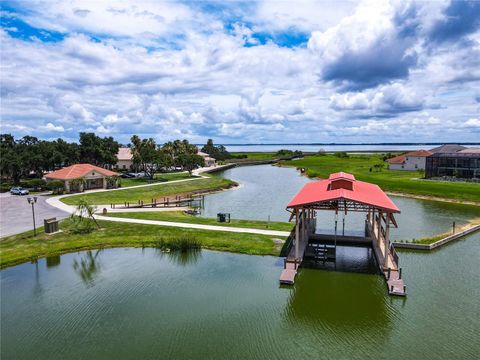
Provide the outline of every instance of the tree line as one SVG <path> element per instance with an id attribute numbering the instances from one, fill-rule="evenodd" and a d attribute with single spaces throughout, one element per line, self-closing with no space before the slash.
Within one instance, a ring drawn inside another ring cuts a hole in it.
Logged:
<path id="1" fill-rule="evenodd" d="M 121 145 L 112 137 L 100 137 L 92 133 L 81 132 L 79 136 L 79 141 L 70 143 L 60 138 L 52 141 L 42 140 L 32 136 L 25 136 L 17 140 L 10 134 L 0 134 L 0 175 L 3 183 L 19 184 L 21 179 L 29 179 L 42 178 L 45 173 L 51 171 L 77 163 L 89 163 L 100 167 L 113 168 L 117 162 L 117 154 Z M 153 138 L 142 139 L 134 134 L 129 145 L 132 153 L 134 168 L 143 171 L 147 177 L 153 178 L 155 172 L 179 167 L 190 172 L 197 167 L 205 165 L 203 157 L 197 155 L 198 149 L 196 145 L 190 143 L 186 140 L 170 141 L 158 146 Z M 216 146 L 210 138 L 201 150 L 218 160 L 224 160 L 231 157 L 223 145 Z"/>
<path id="2" fill-rule="evenodd" d="M 79 136 L 79 143 L 69 143 L 60 138 L 53 141 L 40 140 L 32 136 L 25 136 L 17 140 L 10 134 L 0 134 L 0 173 L 3 181 L 11 181 L 17 185 L 21 179 L 30 178 L 41 178 L 45 172 L 51 171 L 77 163 L 89 163 L 103 167 L 110 167 L 115 165 L 117 161 L 117 155 L 120 144 L 111 137 L 100 138 L 93 133 L 86 133 L 82 132 Z"/>
<path id="3" fill-rule="evenodd" d="M 179 167 L 184 170 L 191 172 L 198 167 L 204 166 L 204 157 L 197 155 L 198 150 L 197 146 L 189 143 L 188 140 L 177 140 L 168 142 L 158 146 L 153 138 L 143 139 L 134 134 L 131 139 L 131 150 L 133 158 L 133 165 L 136 169 L 140 169 L 145 173 L 145 177 L 153 179 L 155 172 Z"/>

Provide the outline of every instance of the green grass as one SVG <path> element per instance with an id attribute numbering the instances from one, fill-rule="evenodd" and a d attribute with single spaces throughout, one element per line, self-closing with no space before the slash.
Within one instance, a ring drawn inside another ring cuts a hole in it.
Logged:
<path id="1" fill-rule="evenodd" d="M 121 186 L 124 187 L 149 184 L 161 182 L 165 182 L 185 179 L 189 178 L 194 177 L 187 172 L 179 172 L 175 173 L 156 173 L 153 180 L 141 178 L 121 178 Z"/>
<path id="2" fill-rule="evenodd" d="M 146 187 L 119 190 L 104 192 L 81 194 L 67 197 L 62 199 L 63 202 L 70 205 L 77 205 L 81 199 L 86 199 L 89 203 L 94 205 L 115 203 L 116 204 L 123 204 L 124 202 L 137 203 L 139 200 L 150 203 L 152 199 L 160 199 L 165 196 L 188 193 L 199 191 L 210 191 L 228 188 L 235 185 L 234 181 L 218 177 L 208 177 L 210 178 L 194 179 L 190 181 L 168 184 L 154 185 Z"/>
<path id="3" fill-rule="evenodd" d="M 265 229 L 283 231 L 291 231 L 293 227 L 293 223 L 281 222 L 271 222 L 251 220 L 232 219 L 230 223 L 220 223 L 215 219 L 211 218 L 207 218 L 186 214 L 181 211 L 170 211 L 166 212 L 132 212 L 110 213 L 106 216 L 114 217 L 151 220 L 156 220 L 176 222 L 187 223 L 211 225 L 236 227 L 262 229 Z"/>
<path id="4" fill-rule="evenodd" d="M 68 231 L 69 220 L 65 220 L 59 225 L 64 232 L 52 235 L 42 234 L 43 228 L 38 229 L 39 236 L 33 237 L 32 231 L 5 238 L 0 241 L 0 268 L 2 268 L 48 256 L 57 255 L 70 252 L 92 249 L 118 247 L 158 247 L 159 243 L 169 242 L 174 243 L 181 242 L 181 238 L 194 239 L 196 243 L 200 243 L 202 248 L 207 249 L 256 255 L 279 255 L 282 245 L 274 242 L 271 236 L 243 233 L 236 233 L 191 229 L 184 229 L 151 225 L 119 223 L 104 221 L 100 221 L 101 229 L 88 234 L 73 234 Z"/>
<path id="5" fill-rule="evenodd" d="M 323 156 L 312 156 L 294 161 L 281 161 L 280 165 L 307 169 L 307 175 L 311 177 L 327 178 L 330 173 L 341 171 L 348 172 L 354 174 L 356 179 L 377 184 L 384 190 L 394 192 L 416 195 L 480 203 L 480 185 L 474 183 L 422 180 L 423 171 L 400 171 L 388 170 L 385 162 L 383 162 L 380 155 L 351 155 L 347 158 L 339 158 L 333 155 L 327 155 Z M 382 164 L 385 166 L 379 171 L 373 169 L 369 171 L 375 164 Z"/>

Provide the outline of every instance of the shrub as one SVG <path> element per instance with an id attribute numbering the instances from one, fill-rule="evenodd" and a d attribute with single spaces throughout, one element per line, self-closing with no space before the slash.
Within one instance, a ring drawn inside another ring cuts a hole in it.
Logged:
<path id="1" fill-rule="evenodd" d="M 52 191 L 55 194 L 62 194 L 64 191 L 64 183 L 61 181 L 54 181 L 47 183 L 46 186 L 47 189 Z"/>
<path id="2" fill-rule="evenodd" d="M 90 233 L 94 230 L 95 226 L 95 224 L 93 220 L 85 218 L 82 218 L 78 216 L 73 216 L 70 218 L 70 222 L 68 226 L 68 229 L 71 233 L 76 234 L 86 234 Z"/>
<path id="3" fill-rule="evenodd" d="M 0 192 L 6 192 L 10 191 L 11 187 L 13 187 L 13 184 L 11 183 L 5 182 L 1 182 L 0 185 Z"/>
<path id="4" fill-rule="evenodd" d="M 167 250 L 185 252 L 192 250 L 197 250 L 201 249 L 201 242 L 194 237 L 186 236 L 187 237 L 181 236 L 183 237 L 172 237 L 170 238 L 162 237 L 155 242 L 154 245 L 156 247 L 163 250 Z"/>
<path id="5" fill-rule="evenodd" d="M 339 158 L 349 158 L 349 155 L 345 152 L 338 152 L 334 153 L 334 157 L 335 156 Z"/>
<path id="6" fill-rule="evenodd" d="M 42 179 L 29 179 L 31 180 L 26 180 L 21 183 L 25 184 L 23 186 L 27 188 L 32 189 L 35 191 L 40 191 L 46 189 L 46 181 Z"/>

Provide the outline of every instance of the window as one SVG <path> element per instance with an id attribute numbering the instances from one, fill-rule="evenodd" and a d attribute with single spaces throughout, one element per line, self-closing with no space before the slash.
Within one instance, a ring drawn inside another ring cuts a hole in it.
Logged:
<path id="1" fill-rule="evenodd" d="M 415 169 L 419 168 L 418 167 L 418 164 L 415 164 Z"/>

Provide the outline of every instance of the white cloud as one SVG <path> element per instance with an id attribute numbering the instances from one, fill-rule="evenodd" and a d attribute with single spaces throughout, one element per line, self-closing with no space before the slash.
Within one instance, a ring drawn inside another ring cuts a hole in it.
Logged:
<path id="1" fill-rule="evenodd" d="M 196 4 L 165 2 L 72 2 L 29 2 L 30 12 L 17 15 L 33 26 L 67 32 L 63 40 L 51 42 L 26 41 L 7 30 L 0 30 L 2 103 L 0 110 L 2 129 L 19 135 L 29 134 L 41 136 L 55 135 L 62 130 L 65 138 L 77 139 L 79 131 L 94 131 L 127 142 L 134 133 L 164 141 L 180 135 L 201 143 L 211 137 L 218 141 L 258 142 L 343 141 L 366 141 L 393 141 L 413 135 L 420 141 L 455 133 L 455 141 L 473 140 L 478 122 L 478 102 L 472 101 L 479 88 L 480 35 L 469 35 L 470 46 L 451 50 L 447 47 L 426 48 L 422 27 L 434 22 L 445 5 L 393 1 L 367 2 L 362 4 L 301 2 L 293 6 L 287 2 L 262 2 L 246 11 L 229 23 L 222 12 L 208 13 Z M 292 33 L 296 31 L 313 32 L 307 48 L 278 46 L 273 40 L 261 46 L 256 31 Z M 361 77 L 363 70 L 381 72 L 383 63 L 395 64 L 414 53 L 418 60 L 409 64 L 398 77 L 380 76 L 371 83 Z M 350 84 L 360 84 L 360 88 L 348 88 L 339 78 L 325 79 L 325 74 L 350 56 L 363 61 L 336 69 L 354 71 Z M 244 5 L 225 3 L 226 8 Z M 403 36 L 409 31 L 415 34 L 412 38 Z"/>
<path id="2" fill-rule="evenodd" d="M 47 123 L 45 126 L 41 126 L 38 128 L 44 131 L 60 132 L 64 132 L 65 130 L 63 126 L 61 125 L 55 125 L 52 123 Z"/>

